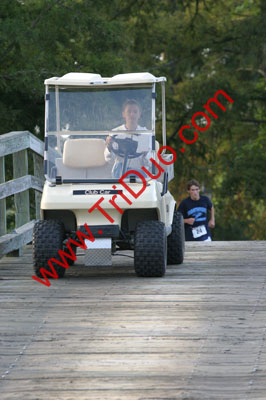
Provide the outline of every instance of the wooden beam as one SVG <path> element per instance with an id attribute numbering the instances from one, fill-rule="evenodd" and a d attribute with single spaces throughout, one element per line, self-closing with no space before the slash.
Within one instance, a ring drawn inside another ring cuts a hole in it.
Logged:
<path id="1" fill-rule="evenodd" d="M 25 149 L 29 147 L 29 132 L 27 131 L 19 131 L 17 132 L 10 132 L 6 134 L 1 135 L 0 138 L 0 157 L 20 151 Z"/>
<path id="2" fill-rule="evenodd" d="M 0 200 L 0 236 L 5 235 L 7 230 L 6 219 L 6 201 L 7 200 L 4 199 Z M 0 187 L 4 185 L 5 185 L 5 159 L 4 157 L 0 157 Z"/>
<path id="3" fill-rule="evenodd" d="M 29 194 L 29 190 L 26 190 L 21 193 L 15 194 L 15 207 L 16 211 L 15 220 L 15 227 L 17 228 L 29 222 L 30 220 Z M 23 150 L 13 154 L 13 174 L 14 178 L 18 178 L 28 174 L 28 157 L 27 150 Z M 22 255 L 22 247 L 19 251 L 19 255 Z"/>
<path id="4" fill-rule="evenodd" d="M 35 220 L 33 220 L 24 225 L 19 228 L 16 229 L 12 232 L 1 237 L 0 238 L 0 257 L 13 251 L 21 248 L 32 241 L 32 236 L 34 224 L 35 224 Z"/>
<path id="5" fill-rule="evenodd" d="M 31 150 L 32 150 L 40 156 L 43 157 L 44 155 L 44 143 L 36 137 L 31 133 L 29 131 L 29 146 Z M 43 174 L 42 175 L 43 177 Z"/>
<path id="6" fill-rule="evenodd" d="M 38 155 L 39 154 L 33 153 L 33 154 L 34 175 L 34 176 L 36 180 L 43 182 L 44 180 L 43 162 L 43 158 Z M 36 219 L 40 219 L 40 207 L 41 197 L 41 193 L 37 191 L 35 191 L 35 205 L 36 215 Z"/>
<path id="7" fill-rule="evenodd" d="M 1 135 L 0 136 L 0 157 L 30 148 L 39 155 L 43 156 L 44 152 L 44 143 L 28 131 L 14 131 L 16 132 L 11 132 Z"/>
<path id="8" fill-rule="evenodd" d="M 32 188 L 40 192 L 42 192 L 43 188 L 43 185 L 44 181 L 34 176 L 30 175 L 26 175 L 26 176 L 9 181 L 5 183 L 0 184 L 0 199 L 3 199 L 9 196 L 19 193 L 28 189 Z"/>
<path id="9" fill-rule="evenodd" d="M 32 188 L 36 190 L 41 193 L 42 193 L 43 189 L 44 181 L 44 179 L 41 179 L 35 176 L 30 175 L 31 179 L 31 184 L 30 188 Z"/>

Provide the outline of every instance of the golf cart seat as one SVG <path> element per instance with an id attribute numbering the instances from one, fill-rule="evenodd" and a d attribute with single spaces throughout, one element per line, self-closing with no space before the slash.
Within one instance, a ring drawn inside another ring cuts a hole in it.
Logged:
<path id="1" fill-rule="evenodd" d="M 104 154 L 105 146 L 106 148 L 105 140 L 92 138 L 93 139 L 86 138 L 82 139 L 69 139 L 64 143 L 63 158 L 57 158 L 56 160 L 57 176 L 61 176 L 63 180 L 66 179 L 84 179 L 107 178 L 111 177 L 110 165 L 108 165 L 105 159 Z"/>

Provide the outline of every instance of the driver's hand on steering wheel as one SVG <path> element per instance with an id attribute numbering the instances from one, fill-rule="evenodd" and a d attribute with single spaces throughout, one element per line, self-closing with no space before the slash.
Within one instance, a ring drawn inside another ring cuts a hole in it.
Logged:
<path id="1" fill-rule="evenodd" d="M 109 151 L 112 151 L 112 146 L 113 138 L 111 136 L 107 136 L 106 139 L 106 145 Z"/>

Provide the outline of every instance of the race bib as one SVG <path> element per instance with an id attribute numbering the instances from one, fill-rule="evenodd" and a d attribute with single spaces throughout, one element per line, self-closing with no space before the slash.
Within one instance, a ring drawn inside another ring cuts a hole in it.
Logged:
<path id="1" fill-rule="evenodd" d="M 194 239 L 195 237 L 195 239 L 204 235 L 207 234 L 206 226 L 202 225 L 194 228 L 192 228 L 192 233 Z"/>

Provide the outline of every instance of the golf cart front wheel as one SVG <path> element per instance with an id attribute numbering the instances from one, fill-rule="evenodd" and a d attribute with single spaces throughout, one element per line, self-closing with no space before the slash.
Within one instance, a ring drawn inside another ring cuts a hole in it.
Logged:
<path id="1" fill-rule="evenodd" d="M 146 277 L 161 277 L 166 273 L 167 255 L 167 240 L 165 226 L 163 222 L 157 221 L 146 221 L 139 223 L 136 227 L 135 233 L 134 254 L 134 265 L 137 276 Z"/>
<path id="2" fill-rule="evenodd" d="M 35 223 L 33 233 L 33 265 L 36 276 L 42 277 L 41 268 L 43 268 L 52 273 L 51 269 L 47 263 L 52 258 L 57 259 L 62 262 L 58 255 L 58 251 L 63 248 L 64 232 L 64 225 L 60 222 L 56 220 L 42 220 Z M 65 268 L 59 265 L 54 263 L 53 266 L 59 278 L 63 277 L 65 273 Z"/>

